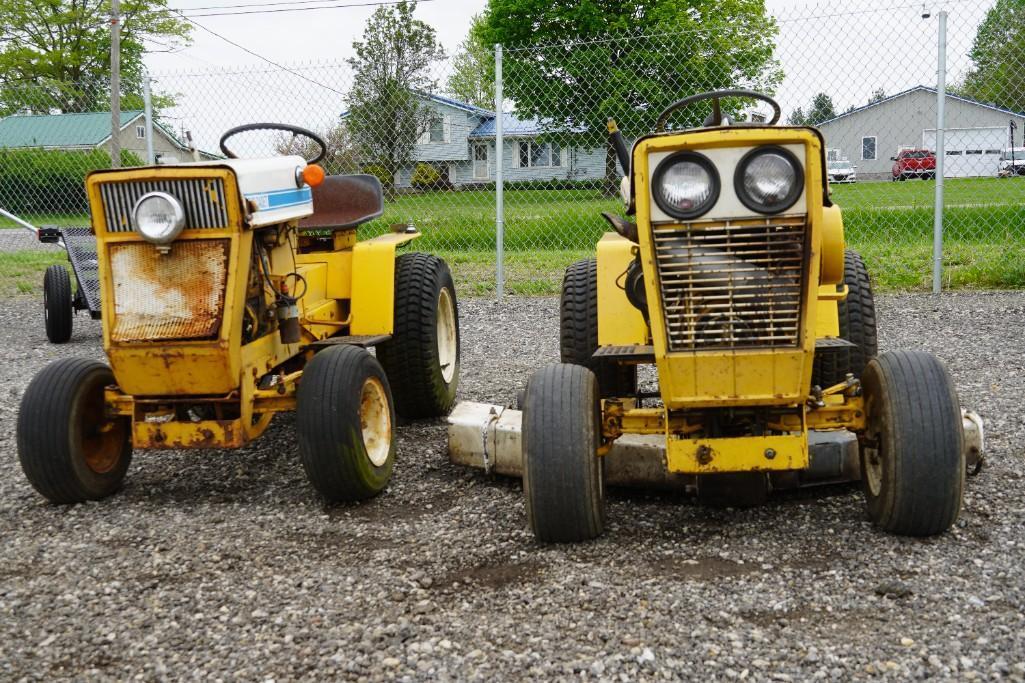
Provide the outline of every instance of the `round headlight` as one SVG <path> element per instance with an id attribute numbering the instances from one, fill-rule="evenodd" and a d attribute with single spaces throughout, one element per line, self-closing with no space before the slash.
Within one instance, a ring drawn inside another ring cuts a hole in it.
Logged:
<path id="1" fill-rule="evenodd" d="M 693 152 L 686 151 L 675 153 L 666 158 L 655 170 L 652 180 L 653 197 L 659 208 L 672 217 L 685 220 L 695 218 L 707 212 L 717 201 L 720 191 L 720 180 L 716 170 L 708 158 Z"/>
<path id="2" fill-rule="evenodd" d="M 181 233 L 185 225 L 185 212 L 180 202 L 173 196 L 163 192 L 150 192 L 142 196 L 136 203 L 133 209 L 133 217 L 136 229 L 144 239 L 153 243 L 162 245 L 170 243 Z"/>
<path id="3" fill-rule="evenodd" d="M 768 214 L 777 214 L 791 207 L 798 199 L 803 189 L 804 178 L 802 168 L 794 154 L 783 147 L 770 146 L 757 148 L 746 154 L 738 166 L 735 177 L 735 189 L 739 199 L 748 208 L 759 213 Z"/>

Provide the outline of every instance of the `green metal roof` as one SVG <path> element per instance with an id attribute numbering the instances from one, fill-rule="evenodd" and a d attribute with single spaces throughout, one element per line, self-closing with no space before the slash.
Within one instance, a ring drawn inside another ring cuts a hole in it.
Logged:
<path id="1" fill-rule="evenodd" d="M 111 135 L 111 112 L 106 112 L 44 115 L 15 115 L 0 119 L 0 148 L 47 147 L 95 147 Z M 120 120 L 122 128 L 144 112 L 137 110 L 121 111 Z"/>

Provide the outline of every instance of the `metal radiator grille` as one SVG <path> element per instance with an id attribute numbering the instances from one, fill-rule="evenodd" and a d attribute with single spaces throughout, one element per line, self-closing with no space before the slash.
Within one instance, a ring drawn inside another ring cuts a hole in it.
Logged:
<path id="1" fill-rule="evenodd" d="M 129 232 L 133 231 L 132 210 L 140 197 L 149 192 L 160 191 L 176 197 L 183 205 L 186 215 L 186 228 L 222 228 L 227 226 L 227 207 L 223 180 L 219 178 L 207 179 L 173 179 L 157 181 L 132 181 L 100 184 L 99 188 L 104 208 L 106 232 Z"/>
<path id="2" fill-rule="evenodd" d="M 767 218 L 758 224 L 725 222 L 654 227 L 654 243 L 669 352 L 721 348 L 756 347 L 795 347 L 799 341 L 807 229 L 805 216 Z"/>
<path id="3" fill-rule="evenodd" d="M 214 337 L 219 330 L 222 316 L 228 263 L 229 240 L 206 240 L 174 241 L 168 254 L 161 254 L 151 244 L 142 242 L 116 243 L 110 245 L 110 263 L 114 302 L 112 340 L 120 342 L 174 339 L 197 339 Z"/>

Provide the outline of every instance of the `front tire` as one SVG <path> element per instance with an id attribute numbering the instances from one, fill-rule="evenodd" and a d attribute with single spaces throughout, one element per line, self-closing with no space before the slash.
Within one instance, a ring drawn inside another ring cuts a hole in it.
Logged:
<path id="1" fill-rule="evenodd" d="M 391 340 L 377 347 L 377 355 L 393 386 L 397 413 L 406 418 L 438 417 L 447 414 L 454 403 L 459 379 L 460 341 L 457 300 L 453 280 L 447 264 L 438 257 L 421 253 L 409 253 L 398 256 L 395 266 L 395 299 L 394 330 Z"/>
<path id="2" fill-rule="evenodd" d="M 962 503 L 965 473 L 962 422 L 959 401 L 951 378 L 943 363 L 930 354 L 916 351 L 886 352 L 868 363 L 862 382 L 865 398 L 867 425 L 862 437 L 861 456 L 862 477 L 869 517 L 876 526 L 891 533 L 913 536 L 929 536 L 944 532 L 957 520 Z"/>
<path id="3" fill-rule="evenodd" d="M 537 540 L 543 542 L 578 542 L 595 538 L 603 532 L 605 511 L 602 461 L 596 453 L 600 443 L 600 413 L 597 380 L 591 371 L 578 365 L 552 364 L 537 370 L 528 381 L 523 416 L 523 482 L 529 524 Z"/>
<path id="4" fill-rule="evenodd" d="M 560 340 L 561 362 L 583 366 L 593 371 L 597 378 L 601 397 L 626 397 L 636 393 L 637 381 L 637 365 L 594 361 L 592 357 L 598 346 L 598 289 L 596 260 L 592 258 L 575 262 L 567 268 L 563 281 L 560 305 Z"/>
<path id="5" fill-rule="evenodd" d="M 64 266 L 60 265 L 51 265 L 45 270 L 43 284 L 45 330 L 48 340 L 52 343 L 58 344 L 67 342 L 71 338 L 72 328 L 73 300 L 70 278 Z"/>
<path id="6" fill-rule="evenodd" d="M 24 473 L 34 488 L 52 503 L 67 504 L 102 499 L 119 490 L 131 461 L 131 426 L 128 418 L 107 419 L 105 412 L 104 388 L 116 382 L 110 368 L 101 363 L 83 358 L 64 358 L 49 364 L 30 381 L 22 399 L 18 417 L 17 436 L 18 457 Z"/>
<path id="7" fill-rule="evenodd" d="M 362 500 L 375 496 L 386 486 L 392 473 L 396 452 L 394 434 L 396 420 L 391 391 L 384 370 L 374 357 L 365 350 L 352 346 L 338 345 L 317 353 L 304 369 L 297 393 L 296 428 L 300 458 L 308 480 L 328 502 Z"/>

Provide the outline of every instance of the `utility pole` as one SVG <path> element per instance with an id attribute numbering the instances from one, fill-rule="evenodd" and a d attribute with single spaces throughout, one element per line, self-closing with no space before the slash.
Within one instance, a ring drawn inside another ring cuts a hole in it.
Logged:
<path id="1" fill-rule="evenodd" d="M 110 87 L 111 115 L 111 137 L 110 144 L 111 164 L 112 168 L 120 168 L 121 157 L 120 136 L 120 31 L 120 0 L 111 0 L 111 15 L 110 19 L 111 31 L 111 51 L 110 55 L 111 75 Z"/>

